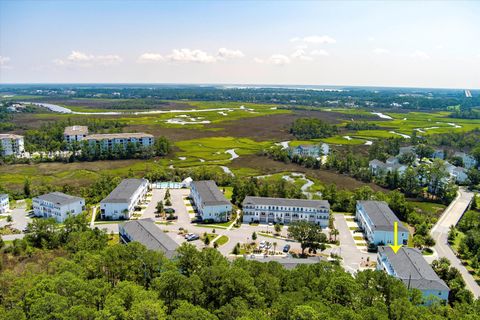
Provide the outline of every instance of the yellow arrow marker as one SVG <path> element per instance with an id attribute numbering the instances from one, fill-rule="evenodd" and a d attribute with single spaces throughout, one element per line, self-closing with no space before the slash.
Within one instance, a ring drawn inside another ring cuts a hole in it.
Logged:
<path id="1" fill-rule="evenodd" d="M 396 222 L 394 222 L 394 243 L 393 245 L 389 245 L 392 249 L 395 254 L 399 251 L 398 250 L 403 246 L 400 244 L 398 244 L 398 223 Z"/>

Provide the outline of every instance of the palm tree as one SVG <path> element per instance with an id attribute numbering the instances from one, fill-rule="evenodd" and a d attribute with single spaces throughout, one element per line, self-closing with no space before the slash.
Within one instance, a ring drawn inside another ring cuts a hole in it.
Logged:
<path id="1" fill-rule="evenodd" d="M 334 229 L 336 228 L 332 229 L 331 229 L 330 233 L 331 237 L 333 234 L 334 238 L 335 243 L 337 240 L 337 235 L 339 235 L 339 233 L 338 229 Z"/>

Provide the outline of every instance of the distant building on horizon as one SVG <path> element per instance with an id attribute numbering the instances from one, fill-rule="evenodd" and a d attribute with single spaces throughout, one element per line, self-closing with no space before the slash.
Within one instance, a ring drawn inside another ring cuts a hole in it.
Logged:
<path id="1" fill-rule="evenodd" d="M 0 155 L 5 156 L 12 156 L 10 155 L 20 156 L 25 152 L 24 147 L 24 137 L 20 135 L 14 134 L 0 134 Z"/>

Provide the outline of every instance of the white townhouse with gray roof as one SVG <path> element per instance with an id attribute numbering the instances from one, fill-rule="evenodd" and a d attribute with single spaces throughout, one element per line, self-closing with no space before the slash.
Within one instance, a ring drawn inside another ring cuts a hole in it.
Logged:
<path id="1" fill-rule="evenodd" d="M 356 219 L 368 242 L 377 245 L 385 245 L 394 244 L 394 222 L 397 222 L 398 234 L 398 244 L 407 244 L 409 233 L 408 229 L 406 228 L 389 207 L 387 203 L 383 201 L 357 201 L 356 208 Z"/>
<path id="2" fill-rule="evenodd" d="M 158 251 L 164 253 L 166 257 L 170 259 L 175 256 L 178 245 L 170 236 L 159 228 L 152 219 L 141 219 L 139 220 L 134 220 L 119 224 L 119 234 L 121 242 L 126 244 L 127 243 L 135 241 L 140 243 L 150 250 Z"/>
<path id="3" fill-rule="evenodd" d="M 243 212 L 243 223 L 255 222 L 264 223 L 277 223 L 288 224 L 293 222 L 304 221 L 319 225 L 323 228 L 329 227 L 330 206 L 328 201 L 324 200 L 287 199 L 283 198 L 255 197 L 251 196 L 246 196 L 242 204 Z"/>
<path id="4" fill-rule="evenodd" d="M 396 255 L 390 247 L 383 246 L 378 248 L 377 263 L 377 270 L 381 270 L 394 277 L 402 281 L 408 289 L 417 289 L 422 292 L 424 300 L 424 304 L 430 304 L 437 299 L 447 302 L 450 289 L 443 280 L 442 281 L 429 264 L 428 264 L 419 250 L 413 248 L 403 247 L 398 250 Z"/>
<path id="5" fill-rule="evenodd" d="M 34 215 L 38 217 L 49 218 L 55 218 L 57 222 L 64 222 L 68 216 L 74 216 L 82 213 L 85 209 L 85 199 L 78 197 L 69 195 L 59 192 L 53 192 L 32 198 L 32 203 Z"/>
<path id="6" fill-rule="evenodd" d="M 10 208 L 9 207 L 9 195 L 7 194 L 0 194 L 0 213 L 4 213 L 8 212 Z"/>
<path id="7" fill-rule="evenodd" d="M 130 218 L 135 208 L 145 197 L 148 191 L 149 183 L 147 179 L 124 179 L 107 197 L 100 202 L 101 218 L 111 220 L 126 219 Z"/>
<path id="8" fill-rule="evenodd" d="M 203 221 L 209 221 L 222 222 L 227 221 L 232 210 L 232 204 L 227 200 L 222 192 L 218 188 L 215 182 L 211 180 L 205 181 L 194 181 L 190 183 L 191 195 L 199 216 L 201 217 Z"/>

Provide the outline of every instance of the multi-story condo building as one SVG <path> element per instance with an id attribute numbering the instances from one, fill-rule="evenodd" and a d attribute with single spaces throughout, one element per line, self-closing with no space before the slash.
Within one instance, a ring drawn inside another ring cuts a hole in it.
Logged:
<path id="1" fill-rule="evenodd" d="M 5 213 L 9 211 L 9 195 L 7 194 L 0 194 L 0 213 Z"/>
<path id="2" fill-rule="evenodd" d="M 147 179 L 124 179 L 107 197 L 100 202 L 101 218 L 110 220 L 125 219 L 129 219 L 131 216 L 136 206 L 143 200 L 144 200 L 149 188 L 149 183 Z"/>
<path id="3" fill-rule="evenodd" d="M 64 133 L 64 138 L 66 142 L 70 144 L 70 143 L 83 141 L 87 136 L 88 134 L 88 127 L 86 126 L 80 126 L 74 125 L 76 126 L 70 126 L 65 128 Z"/>
<path id="4" fill-rule="evenodd" d="M 388 274 L 401 280 L 408 289 L 417 289 L 422 292 L 424 300 L 424 304 L 429 304 L 438 299 L 447 302 L 449 294 L 449 287 L 439 277 L 424 258 L 421 252 L 414 248 L 402 247 L 395 254 L 390 247 L 381 246 L 378 250 L 377 261 L 377 269 L 384 271 Z"/>
<path id="5" fill-rule="evenodd" d="M 394 244 L 394 223 L 397 222 L 398 236 L 398 244 L 407 244 L 409 233 L 408 229 L 404 226 L 384 201 L 357 201 L 356 208 L 356 218 L 360 227 L 362 228 L 368 242 L 377 245 L 385 245 Z"/>
<path id="6" fill-rule="evenodd" d="M 51 192 L 53 193 L 46 194 L 33 198 L 32 201 L 34 215 L 38 217 L 51 218 L 55 218 L 57 222 L 62 222 L 69 216 L 77 215 L 85 210 L 85 200 L 82 198 L 65 194 L 60 192 Z"/>
<path id="7" fill-rule="evenodd" d="M 24 137 L 20 135 L 12 134 L 0 134 L 0 155 L 4 156 L 8 156 L 13 155 L 17 156 L 21 155 L 25 152 L 24 147 Z"/>
<path id="8" fill-rule="evenodd" d="M 319 225 L 323 228 L 328 227 L 330 212 L 330 206 L 328 201 L 324 200 L 315 200 L 293 199 L 278 198 L 258 197 L 246 196 L 242 204 L 243 212 L 243 222 L 248 223 L 252 222 L 267 223 L 277 223 L 288 224 L 293 222 L 304 221 Z"/>
<path id="9" fill-rule="evenodd" d="M 453 156 L 456 157 L 461 158 L 463 162 L 463 167 L 467 169 L 469 169 L 476 166 L 477 164 L 477 163 L 476 159 L 472 156 L 463 152 L 455 152 Z"/>
<path id="10" fill-rule="evenodd" d="M 215 182 L 211 180 L 206 181 L 195 181 L 190 183 L 191 191 L 191 196 L 199 216 L 205 221 L 213 221 L 218 222 L 227 221 L 232 210 L 232 205 L 225 197 L 223 193 L 219 190 Z"/>
<path id="11" fill-rule="evenodd" d="M 144 133 L 114 133 L 112 134 L 94 134 L 86 136 L 85 140 L 87 140 L 90 146 L 94 146 L 99 145 L 101 149 L 106 150 L 112 149 L 116 145 L 120 145 L 126 147 L 128 143 L 132 143 L 137 144 L 143 147 L 149 147 L 154 145 L 154 136 L 150 134 Z"/>
<path id="12" fill-rule="evenodd" d="M 176 250 L 178 245 L 168 234 L 164 232 L 157 226 L 153 220 L 149 219 L 143 219 L 139 220 L 132 220 L 119 225 L 119 231 L 120 239 L 124 244 L 134 241 L 136 241 L 144 245 L 147 249 L 157 251 L 163 252 L 167 258 L 173 258 L 176 254 Z"/>

